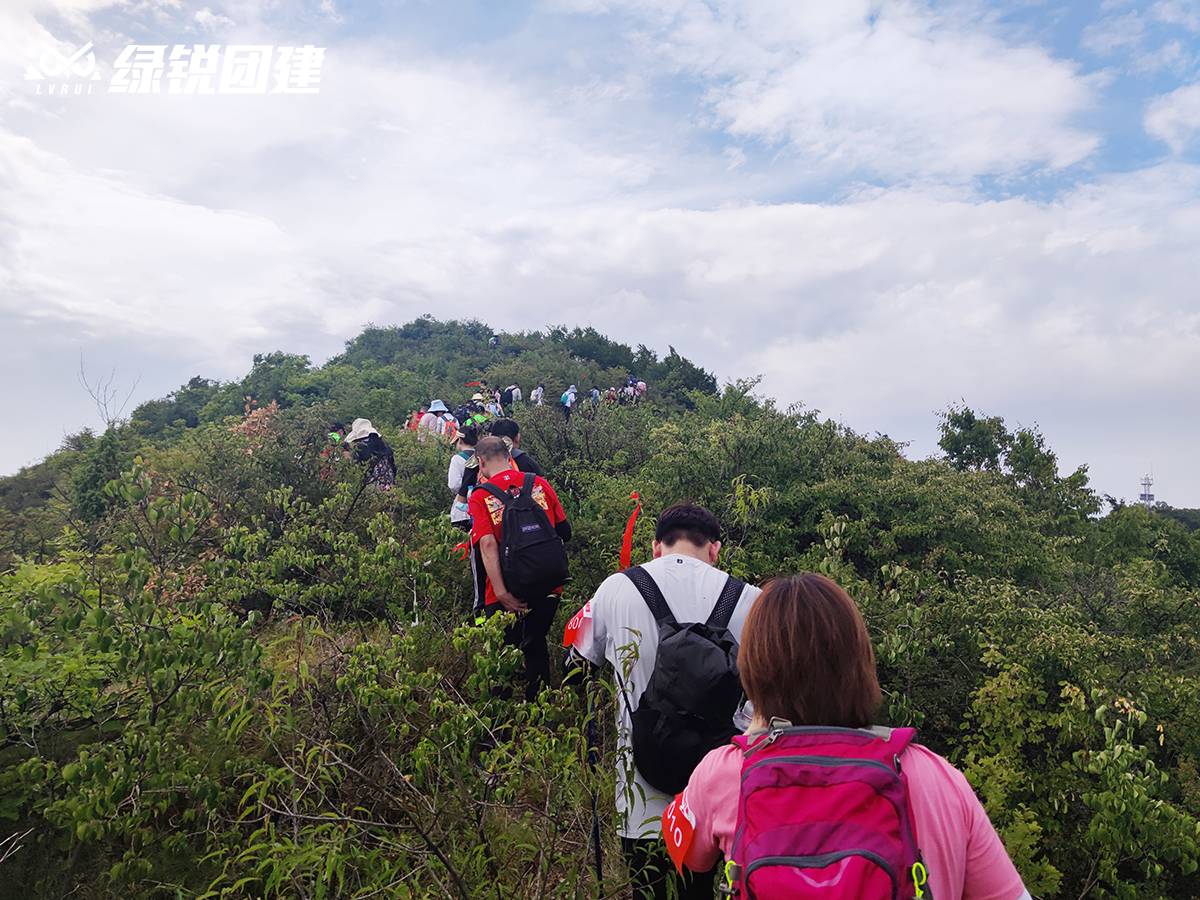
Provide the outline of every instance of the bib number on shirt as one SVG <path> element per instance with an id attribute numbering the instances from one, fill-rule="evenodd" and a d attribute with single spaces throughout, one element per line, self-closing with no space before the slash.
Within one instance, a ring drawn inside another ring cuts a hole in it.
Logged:
<path id="1" fill-rule="evenodd" d="M 677 796 L 665 810 L 662 819 L 664 837 L 669 854 L 678 871 L 682 873 L 683 863 L 693 839 L 695 824 L 695 816 L 688 806 L 685 791 Z"/>
<path id="2" fill-rule="evenodd" d="M 590 599 L 572 618 L 568 623 L 565 629 L 563 644 L 564 647 L 570 647 L 574 646 L 575 640 L 585 621 L 592 618 L 591 603 Z"/>

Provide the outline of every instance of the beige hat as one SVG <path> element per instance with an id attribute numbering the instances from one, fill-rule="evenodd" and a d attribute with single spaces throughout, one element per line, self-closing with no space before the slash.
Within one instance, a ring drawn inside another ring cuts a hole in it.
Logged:
<path id="1" fill-rule="evenodd" d="M 344 439 L 348 442 L 352 442 L 366 438 L 373 434 L 380 434 L 373 426 L 370 420 L 365 418 L 358 418 L 353 421 L 351 429 Z"/>
<path id="2" fill-rule="evenodd" d="M 476 393 L 470 398 L 474 401 L 480 401 L 484 400 L 484 396 L 480 393 Z"/>

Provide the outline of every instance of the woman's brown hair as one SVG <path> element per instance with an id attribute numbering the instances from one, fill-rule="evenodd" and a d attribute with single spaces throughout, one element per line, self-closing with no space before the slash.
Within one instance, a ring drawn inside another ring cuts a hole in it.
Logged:
<path id="1" fill-rule="evenodd" d="M 738 658 L 742 684 L 757 713 L 768 723 L 773 717 L 787 719 L 795 725 L 870 727 L 881 700 L 872 646 L 862 618 L 853 600 L 833 581 L 816 573 L 773 579 L 755 601 L 745 621 Z"/>

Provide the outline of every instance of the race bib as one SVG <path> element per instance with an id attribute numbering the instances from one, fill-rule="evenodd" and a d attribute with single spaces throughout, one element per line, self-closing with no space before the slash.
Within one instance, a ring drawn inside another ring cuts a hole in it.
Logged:
<path id="1" fill-rule="evenodd" d="M 576 639 L 576 638 L 585 621 L 592 618 L 591 603 L 590 599 L 572 618 L 568 623 L 565 629 L 564 634 L 563 647 L 573 647 Z"/>
<path id="2" fill-rule="evenodd" d="M 685 857 L 693 839 L 696 818 L 686 802 L 686 790 L 677 796 L 665 810 L 662 819 L 664 837 L 670 857 L 681 874 Z"/>

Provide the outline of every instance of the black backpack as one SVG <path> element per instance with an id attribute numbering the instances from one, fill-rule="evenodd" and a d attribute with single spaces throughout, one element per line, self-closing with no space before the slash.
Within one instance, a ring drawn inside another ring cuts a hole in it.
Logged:
<path id="1" fill-rule="evenodd" d="M 500 500 L 504 506 L 501 523 L 500 562 L 505 584 L 509 591 L 519 599 L 527 601 L 542 599 L 566 582 L 568 575 L 568 561 L 564 545 L 550 521 L 546 511 L 532 497 L 535 480 L 533 473 L 525 473 L 520 493 L 516 496 L 487 481 L 479 486 Z"/>
<path id="2" fill-rule="evenodd" d="M 466 425 L 470 418 L 471 414 L 471 410 L 468 404 L 464 403 L 454 408 L 452 414 L 457 421 L 460 427 Z"/>
<path id="3" fill-rule="evenodd" d="M 743 694 L 737 664 L 738 644 L 727 627 L 746 583 L 730 575 L 706 623 L 677 623 L 655 579 L 639 565 L 622 572 L 634 583 L 658 623 L 659 639 L 655 664 L 649 683 L 631 716 L 634 761 L 638 771 L 650 785 L 671 796 L 683 791 L 693 770 L 710 750 L 728 743 L 737 731 L 732 720 Z"/>

